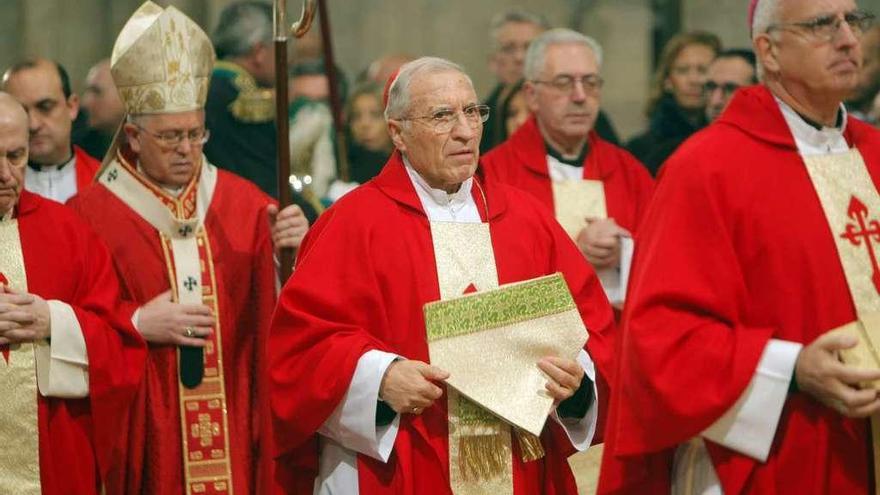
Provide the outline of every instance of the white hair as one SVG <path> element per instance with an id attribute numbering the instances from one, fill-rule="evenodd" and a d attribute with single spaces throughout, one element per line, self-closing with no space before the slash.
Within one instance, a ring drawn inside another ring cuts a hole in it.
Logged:
<path id="1" fill-rule="evenodd" d="M 778 16 L 781 0 L 758 0 L 754 13 L 751 26 L 751 34 L 753 43 L 760 36 L 766 34 L 770 27 L 778 21 Z M 759 56 L 756 65 L 756 76 L 759 81 L 763 81 L 764 77 L 764 68 Z"/>
<path id="2" fill-rule="evenodd" d="M 525 57 L 524 68 L 524 77 L 528 80 L 535 80 L 545 68 L 547 47 L 555 45 L 574 44 L 586 47 L 595 55 L 598 66 L 601 67 L 603 55 L 601 45 L 594 39 L 581 33 L 566 28 L 557 28 L 545 32 L 531 42 Z"/>
<path id="3" fill-rule="evenodd" d="M 462 66 L 448 60 L 436 57 L 422 57 L 401 66 L 399 73 L 391 85 L 389 92 L 387 105 L 384 112 L 386 120 L 403 117 L 406 113 L 410 103 L 410 85 L 415 78 L 445 72 L 457 72 L 465 76 L 472 87 L 473 81 L 465 72 Z"/>
<path id="4" fill-rule="evenodd" d="M 759 0 L 756 5 L 751 26 L 752 40 L 754 40 L 760 35 L 766 33 L 769 28 L 776 22 L 779 9 L 780 0 Z"/>

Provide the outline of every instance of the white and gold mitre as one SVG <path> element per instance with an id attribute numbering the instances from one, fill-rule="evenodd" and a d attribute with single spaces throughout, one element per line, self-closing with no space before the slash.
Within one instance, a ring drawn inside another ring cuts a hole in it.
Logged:
<path id="1" fill-rule="evenodd" d="M 174 7 L 163 8 L 148 0 L 128 20 L 116 40 L 111 57 L 111 72 L 128 115 L 186 112 L 204 107 L 215 56 L 210 39 L 196 23 Z"/>

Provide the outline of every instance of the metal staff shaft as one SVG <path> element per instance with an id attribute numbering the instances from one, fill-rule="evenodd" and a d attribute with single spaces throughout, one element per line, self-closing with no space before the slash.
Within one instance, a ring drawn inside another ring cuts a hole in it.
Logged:
<path id="1" fill-rule="evenodd" d="M 290 183 L 290 154 L 288 108 L 288 48 L 289 32 L 296 37 L 302 37 L 310 28 L 315 12 L 315 0 L 306 0 L 300 20 L 289 29 L 286 20 L 286 0 L 275 0 L 274 9 L 274 41 L 275 63 L 275 115 L 277 139 L 277 174 L 279 197 L 279 211 L 292 203 L 292 193 Z M 282 249 L 280 253 L 280 260 L 281 268 L 280 277 L 283 282 L 287 280 L 292 272 L 294 257 L 293 249 Z"/>

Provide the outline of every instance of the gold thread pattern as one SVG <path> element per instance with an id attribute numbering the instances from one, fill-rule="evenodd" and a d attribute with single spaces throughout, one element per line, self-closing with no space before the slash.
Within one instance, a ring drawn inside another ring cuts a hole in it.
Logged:
<path id="1" fill-rule="evenodd" d="M 39 456 L 39 442 L 37 392 L 35 360 L 33 344 L 28 343 L 9 347 L 8 361 L 0 355 L 0 390 L 4 391 L 4 398 L 0 403 L 0 493 L 12 495 L 41 495 Z M 0 221 L 0 272 L 11 287 L 19 291 L 28 292 L 27 280 L 17 220 Z"/>

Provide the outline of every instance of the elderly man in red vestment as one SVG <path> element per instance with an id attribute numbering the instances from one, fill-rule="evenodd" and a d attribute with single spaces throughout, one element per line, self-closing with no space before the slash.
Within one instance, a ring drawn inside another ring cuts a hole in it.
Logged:
<path id="1" fill-rule="evenodd" d="M 486 177 L 496 178 L 530 193 L 554 213 L 600 276 L 610 300 L 619 303 L 623 301 L 632 249 L 632 239 L 651 196 L 653 181 L 643 166 L 628 152 L 600 138 L 594 128 L 599 109 L 602 80 L 600 73 L 602 58 L 601 48 L 593 39 L 568 29 L 554 29 L 540 35 L 530 44 L 525 61 L 525 91 L 532 118 L 504 143 L 494 149 L 481 161 Z"/>
<path id="2" fill-rule="evenodd" d="M 127 320 L 117 313 L 119 291 L 108 250 L 82 221 L 65 207 L 23 190 L 23 176 L 28 157 L 28 118 L 23 106 L 7 93 L 0 93 L 0 355 L 0 390 L 4 391 L 0 408 L 0 493 L 29 495 L 74 493 L 97 495 L 113 470 L 118 468 L 125 441 L 118 435 L 143 372 L 144 344 Z"/>
<path id="3" fill-rule="evenodd" d="M 62 203 L 92 184 L 101 163 L 72 142 L 72 125 L 80 109 L 78 96 L 72 92 L 68 73 L 59 63 L 44 59 L 30 59 L 16 63 L 3 74 L 2 89 L 17 98 L 25 107 L 29 115 L 30 151 L 28 167 L 25 172 L 27 190 Z"/>
<path id="4" fill-rule="evenodd" d="M 763 84 L 738 91 L 715 124 L 690 139 L 667 161 L 652 203 L 643 222 L 619 348 L 619 359 L 599 489 L 601 493 L 790 493 L 795 494 L 874 493 L 872 472 L 880 460 L 870 446 L 880 438 L 872 417 L 880 411 L 880 399 L 872 382 L 880 378 L 875 356 L 856 366 L 847 356 L 875 346 L 880 298 L 880 268 L 875 255 L 880 244 L 880 133 L 848 115 L 841 103 L 858 82 L 861 57 L 859 39 L 873 17 L 858 10 L 853 0 L 761 0 L 752 3 L 751 24 L 753 44 L 761 66 Z"/>
<path id="5" fill-rule="evenodd" d="M 276 299 L 273 237 L 277 247 L 296 247 L 308 226 L 296 205 L 279 212 L 268 196 L 243 179 L 218 169 L 205 160 L 201 148 L 208 138 L 203 107 L 214 58 L 210 40 L 194 22 L 173 7 L 164 9 L 148 1 L 134 13 L 119 35 L 112 54 L 112 73 L 128 113 L 123 139 L 113 145 L 96 185 L 73 199 L 70 204 L 108 243 L 122 287 L 124 303 L 135 325 L 150 345 L 146 375 L 132 419 L 124 491 L 129 494 L 235 493 L 241 495 L 259 492 L 261 449 L 269 449 L 261 430 L 269 421 L 263 406 L 264 349 L 269 319 Z M 269 219 L 278 216 L 271 229 Z"/>
<path id="6" fill-rule="evenodd" d="M 547 210 L 532 197 L 505 184 L 475 178 L 482 125 L 489 108 L 479 104 L 470 79 L 459 66 L 438 58 L 423 58 L 404 65 L 389 87 L 386 117 L 396 150 L 378 177 L 343 198 L 324 214 L 303 242 L 296 272 L 283 290 L 273 321 L 269 354 L 276 447 L 283 468 L 303 469 L 294 453 L 317 436 L 319 452 L 315 493 L 408 494 L 533 493 L 574 494 L 577 488 L 565 458 L 575 450 L 588 448 L 595 429 L 595 368 L 607 371 L 613 314 L 595 274 Z M 450 374 L 429 364 L 425 319 L 422 310 L 425 303 L 554 273 L 562 271 L 590 336 L 578 358 L 546 357 L 536 365 L 548 375 L 547 391 L 559 404 L 539 438 L 544 454 L 527 462 L 522 442 L 517 438 L 510 451 L 501 452 L 499 469 L 469 479 L 462 475 L 466 455 L 449 409 L 451 390 L 442 383 Z"/>

